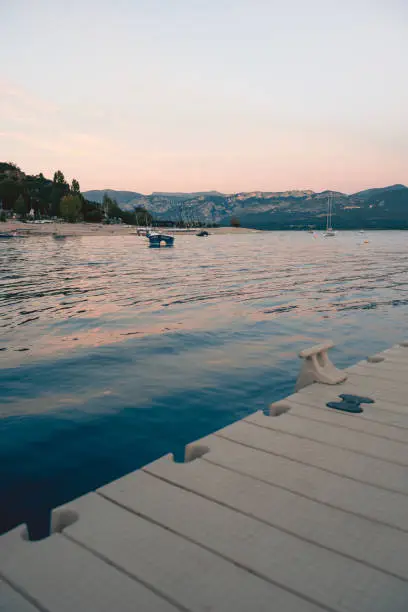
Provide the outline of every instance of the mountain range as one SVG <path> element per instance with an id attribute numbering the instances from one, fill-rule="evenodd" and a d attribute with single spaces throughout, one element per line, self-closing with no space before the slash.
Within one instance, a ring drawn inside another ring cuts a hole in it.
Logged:
<path id="1" fill-rule="evenodd" d="M 122 209 L 131 210 L 136 207 L 144 207 L 158 219 L 189 222 L 196 221 L 229 225 L 231 217 L 237 217 L 242 226 L 261 229 L 301 229 L 308 227 L 320 229 L 325 227 L 328 196 L 332 195 L 333 207 L 333 226 L 339 229 L 367 228 L 408 229 L 408 187 L 398 184 L 382 188 L 369 189 L 352 194 L 326 190 L 318 193 L 310 190 L 296 190 L 280 192 L 265 192 L 259 191 L 225 194 L 215 191 L 187 193 L 173 193 L 157 192 L 147 195 L 131 191 L 103 190 L 93 190 L 85 192 L 84 196 L 91 201 L 101 203 L 105 193 L 114 198 Z"/>

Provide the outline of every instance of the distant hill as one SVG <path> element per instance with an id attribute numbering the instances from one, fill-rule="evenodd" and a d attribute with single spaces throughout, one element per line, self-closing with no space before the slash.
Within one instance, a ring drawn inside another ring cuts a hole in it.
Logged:
<path id="1" fill-rule="evenodd" d="M 384 193 L 398 191 L 406 189 L 405 185 L 399 184 L 394 185 L 382 188 L 375 188 L 369 189 L 355 193 L 354 196 L 366 200 L 380 197 Z"/>
<path id="2" fill-rule="evenodd" d="M 206 191 L 204 192 L 194 192 L 190 193 L 182 192 L 154 192 L 151 194 L 152 196 L 163 197 L 175 198 L 175 197 L 183 199 L 188 199 L 192 197 L 205 196 L 221 196 L 225 195 L 216 191 Z"/>
<path id="3" fill-rule="evenodd" d="M 74 178 L 70 185 L 60 170 L 55 172 L 53 179 L 44 177 L 42 173 L 35 175 L 25 174 L 15 163 L 0 161 L 0 207 L 2 219 L 8 214 L 16 214 L 23 217 L 32 211 L 37 216 L 63 216 L 66 206 L 61 208 L 62 201 L 72 202 L 72 197 L 76 198 L 76 220 L 97 221 L 121 218 L 124 223 L 137 223 L 138 215 L 145 219 L 149 216 L 156 220 L 171 221 L 181 224 L 208 224 L 229 225 L 232 217 L 238 218 L 241 225 L 245 227 L 264 229 L 323 229 L 326 224 L 327 199 L 330 194 L 333 199 L 333 214 L 332 225 L 338 229 L 408 229 L 408 188 L 401 184 L 363 190 L 351 195 L 335 191 L 289 190 L 278 192 L 255 191 L 224 194 L 214 190 L 188 193 L 174 192 L 154 192 L 149 195 L 127 190 L 91 190 L 81 194 L 79 183 Z M 105 193 L 109 196 L 104 207 L 100 207 Z"/>
<path id="4" fill-rule="evenodd" d="M 145 197 L 143 195 L 135 192 L 129 191 L 118 191 L 110 189 L 104 190 L 91 190 L 84 193 L 89 200 L 99 203 L 102 203 L 103 197 L 106 192 L 109 197 L 115 198 L 119 203 L 126 203 L 134 199 L 141 198 Z"/>
<path id="5" fill-rule="evenodd" d="M 157 192 L 147 195 L 129 191 L 101 190 L 88 191 L 84 194 L 90 201 L 101 202 L 105 192 L 117 201 L 122 209 L 129 210 L 137 206 L 142 206 L 149 210 L 155 217 L 165 220 L 184 221 L 198 221 L 228 225 L 232 216 L 238 217 L 242 226 L 264 229 L 301 229 L 306 227 L 321 228 L 325 227 L 325 220 L 328 194 L 333 194 L 333 224 L 337 229 L 370 228 L 401 228 L 408 229 L 408 188 L 403 185 L 393 185 L 388 187 L 369 189 L 350 195 L 328 190 L 318 193 L 308 190 L 291 190 L 283 192 L 263 192 L 259 191 L 230 194 L 223 194 L 216 191 L 187 193 L 177 193 Z"/>

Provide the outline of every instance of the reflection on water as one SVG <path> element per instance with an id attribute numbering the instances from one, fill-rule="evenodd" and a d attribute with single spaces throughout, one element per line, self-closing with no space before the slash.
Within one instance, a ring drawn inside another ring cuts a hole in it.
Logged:
<path id="1" fill-rule="evenodd" d="M 299 348 L 329 336 L 339 345 L 332 357 L 343 366 L 397 341 L 404 333 L 408 310 L 408 269 L 405 232 L 372 232 L 362 237 L 350 231 L 328 241 L 304 232 L 212 236 L 204 241 L 193 236 L 177 237 L 175 249 L 148 250 L 144 240 L 136 237 L 81 237 L 59 242 L 47 237 L 17 239 L 0 244 L 0 383 L 2 391 L 0 413 L 0 497 L 7 502 L 1 505 L 0 531 L 27 519 L 43 515 L 44 510 L 77 496 L 170 451 L 180 453 L 184 444 L 242 417 L 291 392 L 298 369 L 296 354 Z"/>

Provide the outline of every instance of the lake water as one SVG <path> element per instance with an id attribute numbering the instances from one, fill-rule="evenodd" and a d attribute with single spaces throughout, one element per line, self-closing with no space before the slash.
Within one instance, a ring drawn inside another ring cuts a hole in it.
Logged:
<path id="1" fill-rule="evenodd" d="M 408 313 L 408 279 L 407 232 L 341 233 L 334 239 L 299 232 L 263 233 L 203 237 L 179 236 L 173 249 L 148 249 L 145 240 L 134 236 L 82 237 L 56 241 L 51 236 L 0 241 L 0 302 L 1 324 L 0 353 L 0 533 L 27 519 L 33 534 L 41 531 L 49 509 L 115 479 L 170 451 L 181 457 L 183 445 L 264 407 L 292 392 L 299 367 L 298 350 L 327 337 L 337 344 L 331 358 L 342 367 L 405 338 Z"/>

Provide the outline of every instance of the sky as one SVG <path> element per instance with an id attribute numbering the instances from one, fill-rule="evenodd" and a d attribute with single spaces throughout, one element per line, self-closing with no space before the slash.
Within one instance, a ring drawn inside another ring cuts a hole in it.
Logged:
<path id="1" fill-rule="evenodd" d="M 143 192 L 217 190 L 226 193 L 259 190 L 311 189 L 318 191 L 329 188 L 350 193 L 366 188 L 408 182 L 408 0 L 69 0 L 0 0 L 0 160 L 16 162 L 26 173 L 51 175 L 60 168 L 68 179 L 78 178 L 82 190 L 111 188 Z"/>

